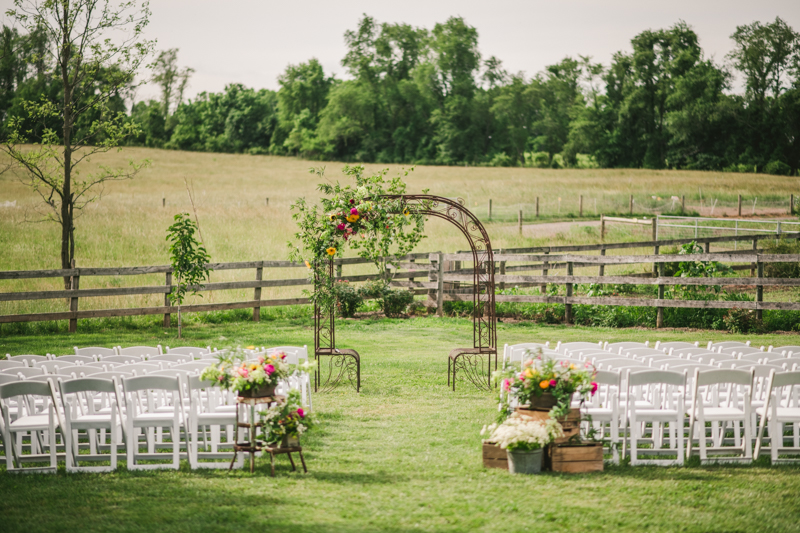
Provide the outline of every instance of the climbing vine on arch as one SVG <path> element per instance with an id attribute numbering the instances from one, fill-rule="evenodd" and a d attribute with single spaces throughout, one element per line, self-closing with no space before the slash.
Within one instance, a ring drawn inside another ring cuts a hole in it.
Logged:
<path id="1" fill-rule="evenodd" d="M 347 247 L 357 251 L 358 256 L 372 261 L 382 282 L 387 285 L 391 280 L 387 265 L 397 266 L 397 258 L 409 254 L 424 237 L 424 216 L 405 204 L 402 198 L 388 199 L 387 195 L 405 195 L 406 185 L 403 179 L 409 171 L 387 179 L 388 169 L 367 176 L 363 165 L 347 166 L 341 170 L 350 183 L 332 182 L 325 177 L 324 168 L 312 169 L 312 173 L 325 181 L 316 188 L 323 195 L 317 204 L 311 204 L 301 197 L 291 207 L 299 229 L 295 236 L 297 242 L 289 242 L 291 260 L 305 262 L 314 281 L 314 291 L 311 295 L 312 301 L 326 314 L 335 304 L 333 281 L 328 268 L 331 258 L 342 257 Z"/>

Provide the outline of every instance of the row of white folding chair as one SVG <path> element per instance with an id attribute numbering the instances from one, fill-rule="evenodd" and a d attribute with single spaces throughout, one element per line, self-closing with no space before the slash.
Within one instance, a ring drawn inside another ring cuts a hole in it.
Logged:
<path id="1" fill-rule="evenodd" d="M 779 373 L 772 371 L 769 376 L 767 382 L 767 404 L 754 409 L 761 419 L 757 430 L 755 456 L 761 455 L 764 438 L 764 430 L 768 429 L 770 454 L 773 464 L 785 462 L 798 462 L 798 459 L 780 458 L 781 454 L 789 454 L 796 455 L 800 454 L 800 371 Z M 785 425 L 790 424 L 792 446 L 786 446 Z"/>

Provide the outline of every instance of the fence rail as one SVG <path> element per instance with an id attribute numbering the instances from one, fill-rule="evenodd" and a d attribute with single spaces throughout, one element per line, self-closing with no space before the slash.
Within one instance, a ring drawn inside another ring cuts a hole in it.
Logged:
<path id="1" fill-rule="evenodd" d="M 496 288 L 502 289 L 511 284 L 521 287 L 541 286 L 543 294 L 548 284 L 565 285 L 567 296 L 496 294 L 495 302 L 556 303 L 566 305 L 568 322 L 573 304 L 656 307 L 660 311 L 667 307 L 721 308 L 766 309 L 800 310 L 800 302 L 763 302 L 763 286 L 800 287 L 800 279 L 763 278 L 763 265 L 778 262 L 800 262 L 800 255 L 763 254 L 757 246 L 759 241 L 775 235 L 750 235 L 620 243 L 505 249 L 494 251 Z M 0 292 L 0 302 L 65 299 L 69 301 L 69 311 L 0 315 L 0 323 L 69 320 L 71 331 L 77 331 L 77 320 L 88 318 L 163 315 L 165 328 L 170 325 L 171 315 L 178 310 L 166 298 L 173 288 L 171 266 L 154 266 L 66 269 L 0 272 L 0 281 L 42 278 L 69 278 L 72 288 L 64 290 Z M 440 315 L 445 301 L 471 301 L 472 270 L 460 266 L 473 260 L 472 252 L 442 253 L 414 253 L 400 259 L 391 286 L 411 290 L 418 295 L 427 295 L 426 305 L 435 308 Z M 286 261 L 252 261 L 208 264 L 215 271 L 229 270 L 256 271 L 249 280 L 209 283 L 196 289 L 205 292 L 254 288 L 253 299 L 232 302 L 182 305 L 181 312 L 200 312 L 252 308 L 254 320 L 259 320 L 260 308 L 265 307 L 309 304 L 310 300 L 304 297 L 261 299 L 261 289 L 273 287 L 306 287 L 311 285 L 310 278 L 262 279 L 264 269 L 306 269 L 305 264 Z M 664 264 L 681 261 L 685 256 L 658 254 L 661 246 L 684 244 L 693 240 L 705 245 L 706 254 L 691 254 L 691 260 L 739 263 L 732 268 L 751 271 L 749 277 L 717 278 L 676 278 L 663 276 Z M 721 301 L 671 300 L 664 297 L 664 288 L 675 285 L 756 287 L 755 301 Z M 617 284 L 654 285 L 659 288 L 659 298 L 622 298 L 578 296 L 572 293 L 578 284 Z M 78 310 L 80 299 L 99 297 L 164 294 L 164 306 Z M 164 274 L 164 285 L 79 289 L 80 278 L 107 276 L 131 276 Z M 371 263 L 363 258 L 335 259 L 336 279 L 361 282 L 379 278 L 374 274 L 343 276 L 343 267 Z M 653 273 L 605 275 L 605 266 L 652 265 Z M 752 241 L 754 250 L 709 252 L 711 243 Z M 604 255 L 607 250 L 639 248 L 652 247 L 656 254 L 640 255 Z M 598 275 L 574 274 L 576 268 L 599 268 Z M 599 251 L 600 255 L 583 255 L 565 253 Z M 552 275 L 554 271 L 566 271 L 566 275 Z M 800 238 L 800 233 L 783 236 Z"/>

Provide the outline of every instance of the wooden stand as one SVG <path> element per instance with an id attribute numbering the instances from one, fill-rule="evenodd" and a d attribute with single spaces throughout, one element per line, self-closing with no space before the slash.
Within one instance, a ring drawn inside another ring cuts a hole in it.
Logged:
<path id="1" fill-rule="evenodd" d="M 603 471 L 603 447 L 602 443 L 589 442 L 578 445 L 559 444 L 550 446 L 549 453 L 553 472 L 576 473 Z"/>
<path id="2" fill-rule="evenodd" d="M 287 399 L 283 396 L 276 395 L 263 397 L 251 398 L 238 397 L 235 408 L 236 412 L 235 437 L 233 446 L 234 454 L 229 468 L 229 472 L 233 468 L 238 452 L 250 453 L 250 473 L 254 472 L 255 453 L 265 448 L 263 441 L 256 440 L 256 428 L 261 427 L 263 424 L 255 422 L 255 406 L 260 404 L 283 403 Z M 250 408 L 250 422 L 240 422 L 240 407 L 245 406 Z M 239 427 L 248 431 L 248 440 L 244 442 L 238 442 Z M 273 457 L 273 477 L 274 475 L 274 455 Z"/>
<path id="3" fill-rule="evenodd" d="M 499 468 L 507 470 L 508 468 L 508 463 L 507 452 L 498 445 L 492 442 L 484 441 L 482 444 L 482 455 L 484 468 Z"/>
<path id="4" fill-rule="evenodd" d="M 291 454 L 293 452 L 298 452 L 303 467 L 304 473 L 307 473 L 307 469 L 302 452 L 302 447 L 298 445 L 299 446 L 280 447 L 280 445 L 275 447 L 267 446 L 262 449 L 270 453 L 271 461 L 271 476 L 275 478 L 275 455 L 282 454 L 287 454 L 292 467 L 292 471 L 296 471 L 296 467 Z"/>

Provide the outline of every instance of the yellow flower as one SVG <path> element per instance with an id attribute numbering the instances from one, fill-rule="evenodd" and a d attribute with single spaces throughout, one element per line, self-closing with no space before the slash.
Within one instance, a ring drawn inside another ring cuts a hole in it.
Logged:
<path id="1" fill-rule="evenodd" d="M 357 221 L 360 218 L 359 215 L 351 214 L 352 215 L 348 215 L 346 219 L 348 222 L 353 223 Z"/>
<path id="2" fill-rule="evenodd" d="M 550 384 L 548 380 L 542 380 L 539 385 L 541 389 L 546 389 L 548 388 Z"/>
<path id="3" fill-rule="evenodd" d="M 253 345 L 249 345 L 251 346 L 247 346 L 246 349 L 251 350 L 255 349 L 255 346 Z"/>
<path id="4" fill-rule="evenodd" d="M 336 214 L 332 213 L 331 213 L 328 215 L 331 221 L 334 221 L 336 218 Z"/>
<path id="5" fill-rule="evenodd" d="M 407 217 L 410 215 L 408 214 L 410 214 L 408 210 L 404 210 L 403 214 Z"/>
<path id="6" fill-rule="evenodd" d="M 530 368 L 527 368 L 524 373 L 525 373 L 525 376 L 530 379 L 531 378 L 533 377 L 533 373 Z"/>
<path id="7" fill-rule="evenodd" d="M 577 367 L 573 364 L 570 364 L 570 365 L 569 369 L 572 370 L 573 370 Z"/>
<path id="8" fill-rule="evenodd" d="M 307 268 L 310 269 L 311 269 L 311 267 L 310 263 L 306 260 L 307 261 L 304 261 Z"/>
<path id="9" fill-rule="evenodd" d="M 250 370 L 256 370 L 258 367 L 258 365 L 256 364 L 250 364 L 249 367 Z"/>
<path id="10" fill-rule="evenodd" d="M 337 250 L 336 249 L 335 247 L 330 247 L 326 249 L 327 254 L 331 256 L 335 255 Z"/>

